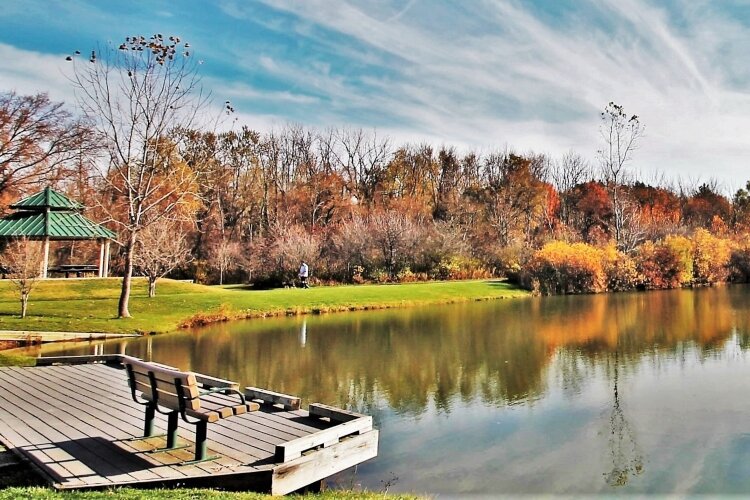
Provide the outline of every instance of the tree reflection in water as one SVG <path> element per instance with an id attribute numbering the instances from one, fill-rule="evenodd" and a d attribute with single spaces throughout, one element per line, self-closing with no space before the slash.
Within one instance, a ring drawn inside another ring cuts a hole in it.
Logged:
<path id="1" fill-rule="evenodd" d="M 619 354 L 617 349 L 614 353 L 613 374 L 613 404 L 609 420 L 610 426 L 610 433 L 608 441 L 608 447 L 612 464 L 612 469 L 604 475 L 609 486 L 624 486 L 628 481 L 631 475 L 641 474 L 644 470 L 644 461 L 636 440 L 636 436 L 624 413 L 618 386 L 619 380 Z"/>
<path id="2" fill-rule="evenodd" d="M 606 356 L 616 352 L 620 369 L 630 370 L 643 363 L 657 364 L 663 355 L 670 357 L 680 352 L 686 342 L 699 348 L 707 356 L 736 332 L 743 346 L 750 343 L 750 316 L 738 313 L 750 309 L 749 287 L 724 287 L 715 289 L 585 296 L 553 297 L 361 313 L 229 323 L 191 332 L 143 338 L 127 343 L 127 353 L 174 366 L 282 391 L 329 404 L 355 403 L 359 409 L 387 405 L 398 413 L 419 415 L 432 406 L 449 413 L 457 403 L 477 400 L 492 406 L 518 405 L 537 400 L 548 391 L 547 384 L 556 377 L 569 397 L 576 397 L 592 379 L 594 368 L 606 362 Z M 87 354 L 90 347 L 60 349 L 55 346 L 44 346 L 61 354 Z M 119 352 L 118 346 L 109 344 L 108 351 Z M 557 373 L 547 373 L 552 366 Z"/>

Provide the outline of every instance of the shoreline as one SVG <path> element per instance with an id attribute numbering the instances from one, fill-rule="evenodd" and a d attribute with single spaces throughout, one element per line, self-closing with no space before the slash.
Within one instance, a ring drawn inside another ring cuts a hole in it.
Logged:
<path id="1" fill-rule="evenodd" d="M 233 285 L 221 287 L 200 285 L 165 279 L 158 282 L 156 298 L 147 298 L 147 283 L 142 279 L 134 280 L 134 291 L 131 301 L 132 318 L 120 319 L 113 316 L 119 291 L 119 280 L 88 279 L 84 280 L 58 280 L 40 283 L 31 295 L 28 318 L 21 319 L 16 311 L 17 301 L 8 285 L 0 283 L 0 331 L 24 340 L 54 331 L 61 340 L 70 340 L 71 332 L 87 340 L 94 335 L 147 335 L 173 332 L 222 322 L 277 317 L 391 309 L 526 297 L 532 293 L 501 280 L 440 281 L 396 284 L 345 285 L 304 289 L 254 290 L 248 287 Z"/>

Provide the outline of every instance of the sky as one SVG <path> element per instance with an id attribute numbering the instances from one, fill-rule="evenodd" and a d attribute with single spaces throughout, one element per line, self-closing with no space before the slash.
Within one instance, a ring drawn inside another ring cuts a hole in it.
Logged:
<path id="1" fill-rule="evenodd" d="M 127 35 L 176 34 L 191 44 L 204 84 L 219 103 L 229 99 L 237 110 L 235 123 L 265 132 L 292 122 L 314 127 L 361 127 L 391 138 L 394 144 L 425 142 L 458 147 L 458 151 L 505 149 L 548 154 L 556 158 L 572 149 L 595 163 L 597 150 L 604 146 L 599 131 L 599 114 L 611 100 L 638 116 L 646 128 L 630 167 L 647 182 L 664 178 L 689 185 L 714 180 L 729 194 L 750 180 L 750 0 L 525 0 L 442 0 L 256 0 L 132 0 L 125 2 L 86 0 L 3 0 L 0 18 L 0 91 L 14 90 L 22 95 L 43 91 L 74 106 L 75 98 L 65 57 L 76 49 L 85 53 L 103 42 L 121 43 Z"/>

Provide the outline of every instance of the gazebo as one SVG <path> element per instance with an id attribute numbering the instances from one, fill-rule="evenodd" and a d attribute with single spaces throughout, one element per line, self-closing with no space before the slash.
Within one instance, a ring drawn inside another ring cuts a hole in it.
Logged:
<path id="1" fill-rule="evenodd" d="M 26 238 L 43 242 L 43 257 L 41 277 L 46 278 L 48 274 L 49 254 L 50 241 L 97 240 L 101 244 L 98 268 L 98 277 L 107 277 L 109 269 L 110 243 L 116 239 L 116 234 L 108 229 L 88 219 L 81 214 L 85 206 L 48 187 L 41 191 L 9 206 L 16 211 L 0 220 L 0 238 Z"/>

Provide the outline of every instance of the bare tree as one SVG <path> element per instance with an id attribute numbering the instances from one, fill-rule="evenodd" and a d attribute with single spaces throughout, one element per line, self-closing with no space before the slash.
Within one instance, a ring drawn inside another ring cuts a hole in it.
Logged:
<path id="1" fill-rule="evenodd" d="M 377 186 L 381 182 L 386 171 L 386 165 L 391 153 L 391 147 L 389 139 L 380 139 L 375 132 L 369 134 L 361 129 L 343 129 L 335 131 L 330 135 L 323 138 L 333 141 L 335 145 L 329 145 L 324 148 L 332 152 L 332 156 L 346 183 L 348 190 L 359 198 L 369 202 L 373 201 Z"/>
<path id="2" fill-rule="evenodd" d="M 416 243 L 415 224 L 405 215 L 392 210 L 384 212 L 378 212 L 371 216 L 370 223 L 370 232 L 373 242 L 380 252 L 384 263 L 391 277 L 397 273 L 399 264 L 413 248 Z"/>
<path id="3" fill-rule="evenodd" d="M 618 245 L 620 250 L 626 253 L 630 253 L 636 250 L 639 245 L 643 243 L 647 235 L 647 231 L 642 219 L 643 219 L 640 206 L 629 197 L 621 194 L 620 220 L 621 226 L 620 240 Z"/>
<path id="4" fill-rule="evenodd" d="M 154 297 L 156 293 L 156 283 L 158 279 L 163 277 L 172 271 L 192 260 L 191 253 L 191 247 L 188 240 L 188 233 L 185 229 L 183 224 L 166 219 L 162 219 L 157 222 L 147 226 L 139 232 L 137 243 L 138 251 L 134 253 L 134 265 L 148 278 L 149 286 L 149 297 Z"/>
<path id="5" fill-rule="evenodd" d="M 274 230 L 274 239 L 271 249 L 272 258 L 275 260 L 278 268 L 283 274 L 285 278 L 296 276 L 296 271 L 302 261 L 310 263 L 312 268 L 320 255 L 321 245 L 321 241 L 316 235 L 305 230 L 304 226 L 296 225 L 291 225 L 287 226 L 277 226 Z"/>
<path id="6" fill-rule="evenodd" d="M 26 317 L 29 296 L 37 281 L 41 276 L 40 272 L 43 255 L 41 243 L 24 238 L 20 238 L 10 241 L 0 256 L 0 264 L 4 269 L 7 277 L 14 285 L 20 294 L 21 312 L 21 318 Z"/>
<path id="7" fill-rule="evenodd" d="M 355 216 L 350 220 L 344 221 L 339 227 L 334 239 L 335 249 L 337 255 L 346 265 L 346 272 L 348 277 L 352 268 L 359 266 L 365 267 L 369 265 L 371 260 L 371 245 L 369 228 L 366 220 L 359 216 Z"/>
<path id="8" fill-rule="evenodd" d="M 63 107 L 63 103 L 51 102 L 46 94 L 42 93 L 31 96 L 20 96 L 13 92 L 0 93 L 0 194 L 11 188 L 45 180 L 48 175 L 67 162 L 79 158 L 81 154 L 94 150 L 93 132 L 81 119 L 75 119 Z"/>
<path id="9" fill-rule="evenodd" d="M 101 175 L 115 209 L 110 211 L 111 219 L 120 226 L 124 251 L 124 275 L 118 309 L 119 317 L 130 317 L 128 306 L 138 233 L 162 218 L 176 218 L 183 206 L 198 194 L 194 171 L 181 162 L 169 137 L 171 130 L 191 128 L 197 113 L 207 103 L 197 73 L 197 65 L 190 57 L 189 44 L 174 36 L 164 39 L 160 33 L 148 38 L 141 36 L 128 37 L 117 47 L 111 45 L 92 52 L 88 62 L 76 62 L 73 79 L 79 103 L 86 116 L 98 127 L 109 155 L 108 170 Z"/>
<path id="10" fill-rule="evenodd" d="M 610 102 L 601 114 L 600 133 L 604 142 L 604 148 L 598 152 L 600 161 L 602 175 L 610 195 L 612 206 L 614 225 L 614 234 L 617 245 L 621 243 L 626 216 L 625 211 L 625 205 L 621 192 L 622 186 L 627 180 L 626 164 L 631 161 L 633 152 L 637 149 L 639 141 L 643 135 L 644 129 L 637 115 L 628 116 L 621 105 Z"/>
<path id="11" fill-rule="evenodd" d="M 567 225 L 570 221 L 570 213 L 572 201 L 571 193 L 574 187 L 590 179 L 591 175 L 591 168 L 587 161 L 581 156 L 573 151 L 569 151 L 563 155 L 561 159 L 553 164 L 550 170 L 550 174 L 553 184 L 560 196 L 560 219 Z"/>
<path id="12" fill-rule="evenodd" d="M 225 275 L 228 271 L 239 259 L 241 255 L 241 251 L 239 243 L 228 239 L 222 236 L 210 249 L 210 258 L 219 270 L 219 285 L 223 284 Z"/>

